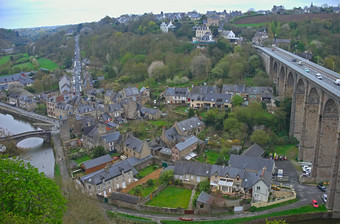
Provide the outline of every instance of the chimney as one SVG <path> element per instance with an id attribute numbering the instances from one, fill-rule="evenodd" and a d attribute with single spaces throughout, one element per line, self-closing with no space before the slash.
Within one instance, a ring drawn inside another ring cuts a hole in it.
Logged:
<path id="1" fill-rule="evenodd" d="M 264 173 L 266 169 L 266 167 L 263 167 L 263 172 L 262 170 L 261 178 L 263 178 Z"/>

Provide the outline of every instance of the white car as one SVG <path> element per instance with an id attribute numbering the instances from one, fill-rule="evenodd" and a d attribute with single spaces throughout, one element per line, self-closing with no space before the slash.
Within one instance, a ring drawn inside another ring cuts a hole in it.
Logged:
<path id="1" fill-rule="evenodd" d="M 340 79 L 336 79 L 335 81 L 334 79 L 334 84 L 339 85 L 340 85 Z"/>
<path id="2" fill-rule="evenodd" d="M 316 78 L 319 78 L 317 79 L 322 80 L 322 75 L 320 73 L 316 73 Z"/>
<path id="3" fill-rule="evenodd" d="M 327 201 L 327 194 L 323 194 L 322 196 L 322 200 L 325 204 Z"/>

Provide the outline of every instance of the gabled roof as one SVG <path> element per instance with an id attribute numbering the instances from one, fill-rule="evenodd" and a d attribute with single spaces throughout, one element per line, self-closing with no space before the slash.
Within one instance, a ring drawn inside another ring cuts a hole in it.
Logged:
<path id="1" fill-rule="evenodd" d="M 176 129 L 177 128 L 172 127 L 171 128 L 166 130 L 165 133 L 166 138 L 170 141 L 172 141 L 178 139 L 179 135 Z"/>
<path id="2" fill-rule="evenodd" d="M 191 95 L 196 94 L 202 94 L 204 95 L 208 93 L 216 93 L 218 92 L 216 87 L 214 86 L 194 86 L 191 91 Z"/>
<path id="3" fill-rule="evenodd" d="M 119 131 L 118 131 L 108 134 L 100 136 L 103 138 L 101 139 L 105 139 L 106 143 L 118 141 L 121 139 L 121 135 Z"/>
<path id="4" fill-rule="evenodd" d="M 119 103 L 112 103 L 114 104 L 109 104 L 109 111 L 112 112 L 117 111 L 123 108 L 123 106 Z"/>
<path id="5" fill-rule="evenodd" d="M 140 93 L 138 89 L 139 88 L 133 87 L 127 87 L 129 88 L 125 88 L 126 97 L 127 96 L 139 95 Z"/>
<path id="6" fill-rule="evenodd" d="M 256 143 L 254 144 L 244 151 L 241 155 L 245 156 L 256 157 L 261 157 L 264 153 L 265 151 L 263 150 L 261 146 L 260 146 Z"/>
<path id="7" fill-rule="evenodd" d="M 150 114 L 154 115 L 158 113 L 159 111 L 160 113 L 160 110 L 152 108 L 142 107 L 142 109 L 140 110 L 142 114 Z"/>
<path id="8" fill-rule="evenodd" d="M 212 93 L 208 93 L 204 95 L 196 94 L 194 95 L 191 100 L 200 101 L 214 102 L 218 104 L 219 103 L 223 104 L 225 103 L 229 103 L 231 102 L 231 98 L 230 94 Z"/>
<path id="9" fill-rule="evenodd" d="M 222 89 L 222 93 L 226 93 L 233 92 L 241 93 L 246 92 L 246 86 L 244 85 L 223 85 Z"/>
<path id="10" fill-rule="evenodd" d="M 105 155 L 94 159 L 83 162 L 82 166 L 83 165 L 86 169 L 88 169 L 104 164 L 111 162 L 112 162 L 112 159 L 110 155 Z"/>
<path id="11" fill-rule="evenodd" d="M 112 119 L 112 117 L 106 112 L 102 114 L 102 117 L 104 121 L 106 121 L 110 119 Z"/>
<path id="12" fill-rule="evenodd" d="M 181 151 L 198 142 L 199 142 L 198 138 L 196 136 L 192 136 L 188 138 L 183 141 L 182 141 L 177 144 L 176 143 L 176 148 L 180 151 Z"/>
<path id="13" fill-rule="evenodd" d="M 105 94 L 105 97 L 113 98 L 116 94 L 117 93 L 112 90 L 107 90 Z"/>
<path id="14" fill-rule="evenodd" d="M 197 202 L 199 202 L 210 205 L 213 203 L 214 197 L 203 191 L 202 191 L 197 199 Z"/>
<path id="15" fill-rule="evenodd" d="M 132 149 L 137 152 L 140 153 L 143 145 L 143 141 L 131 135 L 129 135 L 126 140 L 125 139 L 124 146 L 125 146 L 131 149 Z"/>
<path id="16" fill-rule="evenodd" d="M 274 167 L 274 160 L 261 158 L 253 157 L 248 156 L 231 154 L 229 159 L 228 164 L 229 166 L 238 168 L 242 169 L 246 169 L 247 171 L 251 171 L 256 172 L 260 170 L 262 170 L 263 167 L 266 167 L 266 171 L 270 173 L 273 171 Z"/>
<path id="17" fill-rule="evenodd" d="M 193 175 L 209 177 L 212 165 L 210 164 L 196 162 L 184 161 L 177 161 L 175 164 L 174 174 L 180 175 L 187 174 L 193 174 Z"/>
<path id="18" fill-rule="evenodd" d="M 211 174 L 212 175 L 214 175 L 216 172 L 218 176 L 224 176 L 224 178 L 227 174 L 229 177 L 236 178 L 238 175 L 242 180 L 245 172 L 244 169 L 237 168 L 233 167 L 217 165 L 212 165 Z"/>
<path id="19" fill-rule="evenodd" d="M 200 120 L 197 116 L 195 116 L 190 118 L 177 123 L 178 124 L 176 124 L 180 131 L 183 132 L 189 131 L 193 129 L 197 128 L 204 125 L 204 122 Z"/>
<path id="20" fill-rule="evenodd" d="M 189 89 L 187 88 L 169 87 L 168 86 L 165 92 L 165 96 L 185 96 L 185 98 L 188 94 L 189 92 Z"/>

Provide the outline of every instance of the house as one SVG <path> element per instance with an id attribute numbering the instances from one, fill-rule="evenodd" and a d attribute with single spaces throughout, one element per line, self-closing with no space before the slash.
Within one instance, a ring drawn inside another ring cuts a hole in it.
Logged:
<path id="1" fill-rule="evenodd" d="M 142 107 L 140 111 L 141 117 L 149 120 L 155 120 L 160 119 L 161 115 L 162 112 L 158 109 L 143 107 Z"/>
<path id="2" fill-rule="evenodd" d="M 7 76 L 0 76 L 0 83 L 1 85 L 6 84 L 10 85 L 11 84 L 21 84 L 25 86 L 31 86 L 33 84 L 33 80 L 29 78 L 29 75 L 34 72 L 27 72 L 23 73 L 18 73 L 13 75 Z"/>
<path id="3" fill-rule="evenodd" d="M 199 39 L 203 36 L 208 32 L 209 33 L 211 33 L 211 29 L 210 31 L 209 26 L 205 25 L 203 25 L 196 28 L 196 33 L 195 37 L 198 39 Z"/>
<path id="4" fill-rule="evenodd" d="M 247 171 L 257 172 L 261 170 L 261 172 L 264 167 L 266 168 L 266 172 L 268 172 L 273 175 L 275 166 L 274 160 L 262 158 L 248 156 L 231 154 L 228 163 L 229 166 L 238 168 L 243 169 Z"/>
<path id="5" fill-rule="evenodd" d="M 112 103 L 114 104 L 109 104 L 108 107 L 108 112 L 111 117 L 115 118 L 122 117 L 122 116 L 124 113 L 124 109 L 122 105 L 123 104 L 117 103 Z"/>
<path id="6" fill-rule="evenodd" d="M 117 131 L 112 133 L 106 134 L 101 136 L 101 145 L 103 145 L 106 150 L 112 152 L 122 152 L 122 148 L 121 145 L 120 146 L 122 140 L 122 136 L 119 131 Z"/>
<path id="7" fill-rule="evenodd" d="M 113 118 L 106 112 L 105 112 L 101 115 L 101 119 L 106 123 L 112 122 L 113 120 Z"/>
<path id="8" fill-rule="evenodd" d="M 231 98 L 236 95 L 242 96 L 245 99 L 247 96 L 247 90 L 245 85 L 226 85 L 225 83 L 222 87 L 222 93 L 231 95 Z"/>
<path id="9" fill-rule="evenodd" d="M 179 135 L 184 135 L 188 136 L 192 135 L 196 135 L 205 129 L 205 125 L 203 121 L 202 121 L 196 116 L 187 119 L 180 122 L 176 122 L 174 125 L 174 127 Z"/>
<path id="10" fill-rule="evenodd" d="M 121 189 L 126 187 L 134 182 L 134 176 L 138 173 L 129 162 L 125 161 L 121 161 L 112 165 L 110 164 L 106 165 L 105 168 L 101 169 L 97 171 L 84 176 L 79 179 L 78 183 L 80 183 L 83 188 L 85 192 L 92 196 L 101 195 L 105 197 L 111 193 L 115 191 L 119 191 Z"/>
<path id="11" fill-rule="evenodd" d="M 166 147 L 164 147 L 159 151 L 159 155 L 160 159 L 167 161 L 171 161 L 172 156 L 171 149 Z"/>
<path id="12" fill-rule="evenodd" d="M 106 155 L 90 160 L 86 161 L 81 164 L 81 169 L 87 174 L 92 173 L 99 170 L 104 168 L 107 164 L 112 163 L 113 161 L 110 155 Z"/>
<path id="13" fill-rule="evenodd" d="M 99 145 L 100 139 L 100 135 L 97 124 L 93 126 L 83 128 L 83 132 L 82 136 L 83 142 L 83 146 L 88 149 L 91 149 Z"/>
<path id="14" fill-rule="evenodd" d="M 234 42 L 240 39 L 236 37 L 234 32 L 231 30 L 225 30 L 221 32 L 221 36 L 226 39 L 230 40 L 230 42 Z"/>
<path id="15" fill-rule="evenodd" d="M 219 17 L 217 16 L 210 16 L 212 17 L 208 17 L 207 20 L 207 26 L 217 26 L 218 28 L 219 24 Z"/>
<path id="16" fill-rule="evenodd" d="M 196 201 L 196 206 L 199 210 L 199 212 L 200 214 L 205 213 L 209 213 L 211 208 L 214 201 L 214 197 L 203 191 L 202 191 Z"/>
<path id="17" fill-rule="evenodd" d="M 230 94 L 212 93 L 208 93 L 204 95 L 195 94 L 191 96 L 190 101 L 190 107 L 195 109 L 199 108 L 203 108 L 207 109 L 212 108 L 226 109 L 231 108 L 231 98 Z"/>
<path id="18" fill-rule="evenodd" d="M 125 98 L 129 98 L 136 97 L 138 99 L 140 95 L 140 93 L 137 87 L 128 87 L 123 89 L 119 92 L 119 96 L 121 100 Z"/>
<path id="19" fill-rule="evenodd" d="M 71 84 L 68 78 L 65 75 L 60 79 L 59 84 L 59 90 L 61 94 L 66 93 L 72 92 L 71 91 Z"/>
<path id="20" fill-rule="evenodd" d="M 248 93 L 246 97 L 246 100 L 249 102 L 255 101 L 256 102 L 262 102 L 267 104 L 267 106 L 275 106 L 275 102 L 273 94 L 273 90 L 272 87 L 247 87 L 247 88 L 246 92 Z"/>
<path id="21" fill-rule="evenodd" d="M 160 26 L 161 31 L 167 33 L 168 33 L 169 30 L 174 30 L 176 26 L 173 25 L 171 21 L 170 20 L 169 24 L 167 24 L 164 22 L 162 22 L 162 24 Z"/>
<path id="22" fill-rule="evenodd" d="M 261 146 L 260 146 L 256 143 L 255 143 L 244 151 L 242 151 L 244 152 L 240 155 L 253 157 L 257 157 L 261 158 L 264 153 L 265 152 Z"/>
<path id="23" fill-rule="evenodd" d="M 164 94 L 166 104 L 176 104 L 187 103 L 188 101 L 189 89 L 187 88 L 171 87 L 167 87 L 167 88 Z"/>
<path id="24" fill-rule="evenodd" d="M 114 103 L 113 100 L 116 95 L 116 94 L 117 93 L 112 90 L 108 90 L 105 92 L 104 99 L 104 104 L 110 104 Z"/>
<path id="25" fill-rule="evenodd" d="M 177 161 L 182 158 L 186 156 L 190 153 L 197 149 L 198 145 L 199 145 L 200 141 L 196 136 L 192 136 L 178 143 L 173 147 L 171 151 L 172 157 L 172 161 L 176 162 Z"/>
<path id="26" fill-rule="evenodd" d="M 252 39 L 252 42 L 253 44 L 262 45 L 264 40 L 268 39 L 268 35 L 266 31 L 265 30 L 263 31 L 257 31 Z"/>
<path id="27" fill-rule="evenodd" d="M 33 95 L 29 93 L 22 93 L 18 99 L 18 105 L 19 107 L 28 111 L 33 111 L 37 106 L 36 102 Z"/>
<path id="28" fill-rule="evenodd" d="M 128 98 L 124 98 L 121 102 L 122 105 L 124 109 L 124 113 L 125 119 L 127 119 L 134 120 L 139 118 L 140 114 L 140 111 L 139 113 L 138 108 L 139 104 L 133 99 Z"/>
<path id="29" fill-rule="evenodd" d="M 131 157 L 135 157 L 139 159 L 145 158 L 146 156 L 151 155 L 151 150 L 147 143 L 147 142 L 141 140 L 129 134 L 123 144 L 123 148 L 124 156 L 125 154 L 128 158 Z"/>
<path id="30" fill-rule="evenodd" d="M 81 103 L 76 109 L 76 113 L 79 115 L 88 115 L 95 116 L 96 114 L 96 110 L 90 105 Z"/>
<path id="31" fill-rule="evenodd" d="M 212 186 L 213 190 L 218 190 L 224 194 L 231 194 L 235 192 L 241 192 L 243 193 L 244 191 L 242 187 L 242 181 L 244 178 L 244 173 L 245 173 L 244 169 L 233 167 L 221 165 L 212 165 L 211 168 L 210 185 Z"/>
<path id="32" fill-rule="evenodd" d="M 63 102 L 59 102 L 55 104 L 54 113 L 54 118 L 59 119 L 67 119 L 67 117 L 73 113 L 73 109 L 72 105 Z"/>
<path id="33" fill-rule="evenodd" d="M 272 9 L 272 13 L 275 14 L 283 15 L 285 13 L 285 9 L 282 5 L 278 6 L 274 5 Z"/>
<path id="34" fill-rule="evenodd" d="M 200 14 L 196 11 L 191 11 L 193 12 L 188 12 L 187 15 L 191 20 L 196 21 L 200 19 L 201 18 Z"/>
<path id="35" fill-rule="evenodd" d="M 18 104 L 18 100 L 21 94 L 20 92 L 13 92 L 15 93 L 11 93 L 9 96 L 9 104 L 13 106 L 19 105 Z"/>
<path id="36" fill-rule="evenodd" d="M 171 148 L 183 138 L 178 134 L 178 133 L 175 127 L 170 127 L 172 128 L 165 130 L 167 129 L 163 128 L 162 133 L 162 135 L 160 137 L 163 142 L 164 142 L 167 147 Z"/>
<path id="37" fill-rule="evenodd" d="M 205 180 L 207 180 L 210 178 L 211 164 L 202 163 L 186 161 L 177 161 L 175 164 L 174 172 L 173 172 L 175 180 L 176 179 L 178 179 L 183 181 L 183 183 L 196 185 Z"/>

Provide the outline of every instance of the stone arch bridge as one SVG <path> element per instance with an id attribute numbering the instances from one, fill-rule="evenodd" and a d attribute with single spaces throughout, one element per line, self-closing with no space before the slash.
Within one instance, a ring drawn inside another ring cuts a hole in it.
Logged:
<path id="1" fill-rule="evenodd" d="M 282 49 L 275 47 L 269 48 L 256 46 L 263 59 L 267 73 L 276 86 L 276 90 L 280 98 L 289 97 L 292 99 L 292 105 L 290 127 L 290 135 L 295 137 L 300 141 L 299 148 L 298 159 L 305 161 L 312 162 L 312 176 L 316 182 L 325 181 L 330 181 L 328 197 L 327 207 L 340 215 L 340 124 L 339 120 L 340 116 L 340 87 L 334 84 L 334 79 L 340 79 L 340 75 L 330 70 L 295 55 Z M 317 78 L 316 74 L 322 74 L 322 79 Z"/>
<path id="2" fill-rule="evenodd" d="M 18 134 L 0 138 L 0 142 L 7 141 L 14 141 L 15 143 L 16 144 L 23 140 L 28 138 L 35 137 L 41 138 L 45 141 L 43 142 L 50 142 L 51 134 L 51 130 L 39 130 L 35 131 L 31 131 Z"/>

